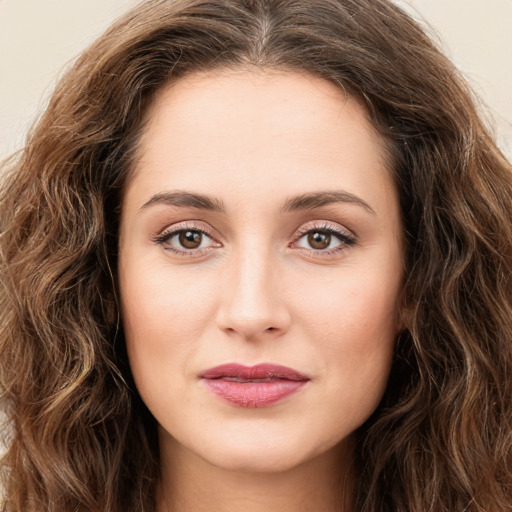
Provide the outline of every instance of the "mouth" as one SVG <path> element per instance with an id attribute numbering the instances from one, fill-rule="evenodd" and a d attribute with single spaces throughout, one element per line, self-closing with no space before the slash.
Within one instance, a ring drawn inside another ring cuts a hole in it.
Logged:
<path id="1" fill-rule="evenodd" d="M 310 380 L 308 376 L 291 368 L 267 363 L 249 367 L 233 363 L 228 363 L 205 371 L 200 376 L 206 387 L 210 391 L 223 401 L 235 406 L 251 408 L 257 408 L 270 406 L 299 391 Z"/>

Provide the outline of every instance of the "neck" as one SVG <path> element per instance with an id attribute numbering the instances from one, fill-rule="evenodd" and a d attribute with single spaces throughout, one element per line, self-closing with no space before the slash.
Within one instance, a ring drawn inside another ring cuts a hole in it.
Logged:
<path id="1" fill-rule="evenodd" d="M 288 470 L 276 472 L 269 471 L 261 472 L 235 471 L 215 466 L 177 443 L 172 442 L 163 447 L 161 455 L 162 474 L 157 487 L 157 512 L 209 512 L 213 509 L 217 512 L 266 512 L 270 510 L 278 510 L 282 512 L 346 512 L 350 510 L 350 498 L 353 489 L 352 466 L 352 446 L 348 447 L 346 443 Z"/>

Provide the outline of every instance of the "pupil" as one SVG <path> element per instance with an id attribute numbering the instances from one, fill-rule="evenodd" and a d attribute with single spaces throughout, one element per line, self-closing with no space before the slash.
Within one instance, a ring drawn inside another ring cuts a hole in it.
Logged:
<path id="1" fill-rule="evenodd" d="M 195 231 L 182 231 L 179 235 L 179 241 L 182 246 L 189 249 L 194 249 L 199 247 L 201 243 L 202 239 L 202 233 Z"/>
<path id="2" fill-rule="evenodd" d="M 329 246 L 331 239 L 331 235 L 327 233 L 317 232 L 313 232 L 308 235 L 308 242 L 310 246 L 316 249 L 324 249 Z"/>

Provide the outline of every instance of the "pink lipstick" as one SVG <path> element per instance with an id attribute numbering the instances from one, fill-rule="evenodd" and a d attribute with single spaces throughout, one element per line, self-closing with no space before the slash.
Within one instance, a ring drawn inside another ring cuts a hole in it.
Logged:
<path id="1" fill-rule="evenodd" d="M 300 390 L 311 378 L 293 369 L 283 366 L 265 363 L 250 367 L 232 363 L 228 363 L 207 370 L 200 375 L 207 388 L 223 400 L 237 406 L 252 408 L 257 408 L 269 406 Z"/>

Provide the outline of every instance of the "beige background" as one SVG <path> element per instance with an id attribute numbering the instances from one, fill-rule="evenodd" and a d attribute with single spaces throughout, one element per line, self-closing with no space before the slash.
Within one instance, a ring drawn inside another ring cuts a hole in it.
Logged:
<path id="1" fill-rule="evenodd" d="M 27 128 L 44 106 L 57 78 L 72 59 L 125 10 L 135 4 L 136 0 L 0 0 L 0 160 L 22 146 Z M 464 73 L 486 104 L 491 123 L 495 126 L 499 144 L 508 157 L 512 157 L 512 0 L 395 0 L 417 18 L 425 20 L 432 27 L 446 52 Z"/>

